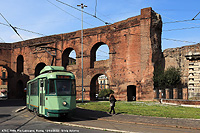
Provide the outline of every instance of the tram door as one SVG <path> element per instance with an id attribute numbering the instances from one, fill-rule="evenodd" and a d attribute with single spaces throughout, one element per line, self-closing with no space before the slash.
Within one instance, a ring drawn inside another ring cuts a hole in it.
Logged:
<path id="1" fill-rule="evenodd" d="M 39 114 L 41 114 L 45 115 L 45 79 L 40 79 L 39 82 Z"/>
<path id="2" fill-rule="evenodd" d="M 26 100 L 27 106 L 30 110 L 30 84 L 27 85 L 26 96 Z"/>

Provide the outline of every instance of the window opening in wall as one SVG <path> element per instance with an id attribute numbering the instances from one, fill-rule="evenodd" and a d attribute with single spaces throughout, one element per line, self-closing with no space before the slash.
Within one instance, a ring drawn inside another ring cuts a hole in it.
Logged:
<path id="1" fill-rule="evenodd" d="M 75 65 L 76 63 L 76 53 L 74 49 L 72 48 L 67 48 L 67 50 L 66 48 L 62 54 L 62 66 L 66 68 L 68 64 L 69 65 Z"/>
<path id="2" fill-rule="evenodd" d="M 106 89 L 110 89 L 109 82 L 109 81 L 106 75 L 100 74 L 98 74 L 92 78 L 90 86 L 90 99 L 91 101 L 100 100 L 104 100 L 107 98 L 104 96 L 102 96 L 102 94 L 107 92 L 104 90 Z M 100 92 L 103 91 L 105 92 Z M 101 93 L 102 93 L 101 95 L 100 94 Z"/>
<path id="3" fill-rule="evenodd" d="M 69 59 L 68 64 L 71 65 L 75 65 L 76 63 L 76 54 L 75 50 L 72 50 L 69 55 Z"/>
<path id="4" fill-rule="evenodd" d="M 0 66 L 0 97 L 6 97 L 7 96 L 8 88 L 7 90 L 8 80 L 7 81 L 8 74 L 6 68 L 5 68 L 2 66 Z"/>
<path id="5" fill-rule="evenodd" d="M 40 71 L 47 65 L 44 63 L 41 63 L 37 64 L 37 65 L 35 69 L 35 77 L 37 77 L 40 73 Z"/>
<path id="6" fill-rule="evenodd" d="M 102 45 L 97 49 L 96 54 L 96 61 L 106 60 L 109 59 L 109 49 L 108 45 L 104 44 Z"/>
<path id="7" fill-rule="evenodd" d="M 17 58 L 17 73 L 20 74 L 24 71 L 24 60 L 22 55 L 19 55 Z"/>
<path id="8" fill-rule="evenodd" d="M 109 49 L 108 45 L 102 42 L 99 42 L 95 44 L 92 48 L 90 52 L 90 68 L 94 68 L 94 62 L 96 61 L 100 61 L 109 59 Z"/>

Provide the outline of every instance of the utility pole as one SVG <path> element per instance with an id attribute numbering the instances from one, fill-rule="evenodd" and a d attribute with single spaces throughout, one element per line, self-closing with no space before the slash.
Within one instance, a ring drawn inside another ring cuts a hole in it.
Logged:
<path id="1" fill-rule="evenodd" d="M 81 34 L 81 61 L 82 59 L 81 63 L 82 75 L 82 104 L 83 102 L 83 88 L 84 90 L 83 85 L 83 11 L 84 7 L 88 7 L 85 5 L 83 5 L 83 3 L 80 5 L 76 5 L 81 7 L 82 15 L 82 21 Z"/>

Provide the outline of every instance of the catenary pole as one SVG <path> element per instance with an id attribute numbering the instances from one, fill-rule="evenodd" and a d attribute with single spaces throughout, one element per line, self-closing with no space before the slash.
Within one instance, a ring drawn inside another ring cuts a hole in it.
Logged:
<path id="1" fill-rule="evenodd" d="M 82 3 L 81 5 L 76 5 L 81 7 L 82 15 L 82 22 L 81 26 L 82 24 L 81 29 L 81 61 L 82 59 L 81 63 L 82 75 L 82 104 L 83 102 L 83 88 L 84 90 L 83 85 L 83 11 L 84 7 L 88 7 Z"/>

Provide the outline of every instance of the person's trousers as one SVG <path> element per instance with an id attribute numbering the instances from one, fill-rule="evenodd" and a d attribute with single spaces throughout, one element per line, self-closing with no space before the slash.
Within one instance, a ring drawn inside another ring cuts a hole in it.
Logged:
<path id="1" fill-rule="evenodd" d="M 111 109 L 109 113 L 111 114 L 112 110 L 114 115 L 115 113 L 114 106 L 111 106 Z"/>

